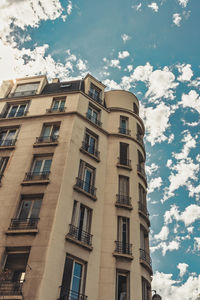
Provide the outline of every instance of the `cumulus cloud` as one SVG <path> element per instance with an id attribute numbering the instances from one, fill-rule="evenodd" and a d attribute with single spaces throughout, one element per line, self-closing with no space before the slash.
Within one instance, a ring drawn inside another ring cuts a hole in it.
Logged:
<path id="1" fill-rule="evenodd" d="M 131 55 L 129 53 L 128 51 L 123 51 L 118 53 L 118 57 L 119 59 L 123 59 Z"/>
<path id="2" fill-rule="evenodd" d="M 172 279 L 172 274 L 167 274 L 160 272 L 156 271 L 154 274 L 152 284 L 152 289 L 154 289 L 161 295 L 163 299 L 168 300 L 180 299 L 183 300 L 192 300 L 196 299 L 197 296 L 200 291 L 200 275 L 198 276 L 195 274 L 189 276 L 187 280 L 183 283 L 182 284 L 178 281 Z"/>
<path id="3" fill-rule="evenodd" d="M 140 3 L 137 5 L 130 6 L 133 8 L 137 10 L 137 11 L 141 10 L 142 4 L 143 3 Z"/>
<path id="4" fill-rule="evenodd" d="M 180 104 L 184 107 L 189 107 L 194 109 L 200 113 L 200 97 L 198 93 L 194 90 L 192 90 L 187 94 L 182 94 L 182 98 L 180 102 L 178 103 Z"/>
<path id="5" fill-rule="evenodd" d="M 185 8 L 187 5 L 189 1 L 190 0 L 178 0 L 179 4 L 183 7 Z"/>
<path id="6" fill-rule="evenodd" d="M 130 73 L 133 69 L 133 66 L 131 65 L 127 65 L 127 68 Z"/>
<path id="7" fill-rule="evenodd" d="M 68 3 L 67 8 L 67 12 L 69 16 L 72 12 L 72 1 L 69 0 Z"/>
<path id="8" fill-rule="evenodd" d="M 179 153 L 174 153 L 173 151 L 172 155 L 178 160 L 182 159 L 186 159 L 188 156 L 191 149 L 196 147 L 196 142 L 194 138 L 193 138 L 188 130 L 185 130 L 185 131 L 181 133 L 184 135 L 183 139 L 181 141 L 185 143 L 181 152 Z"/>
<path id="9" fill-rule="evenodd" d="M 191 65 L 189 64 L 179 64 L 181 65 L 177 65 L 178 70 L 181 74 L 177 79 L 180 81 L 184 82 L 185 81 L 190 81 L 193 75 L 193 70 L 192 72 Z"/>
<path id="10" fill-rule="evenodd" d="M 149 175 L 150 176 L 158 170 L 159 166 L 154 163 L 153 162 L 150 166 L 146 165 L 145 168 L 145 170 L 148 176 Z"/>
<path id="11" fill-rule="evenodd" d="M 152 9 L 154 12 L 158 12 L 159 8 L 156 2 L 153 2 L 147 6 Z"/>
<path id="12" fill-rule="evenodd" d="M 118 59 L 112 59 L 109 64 L 110 67 L 121 69 L 120 62 Z"/>
<path id="13" fill-rule="evenodd" d="M 196 251 L 200 251 L 200 237 L 194 237 L 195 244 L 194 245 L 194 250 Z"/>
<path id="14" fill-rule="evenodd" d="M 149 194 L 153 192 L 154 192 L 155 189 L 160 189 L 160 188 L 162 184 L 162 178 L 160 177 L 156 177 L 158 178 L 154 178 L 149 181 L 148 188 L 148 192 Z"/>
<path id="15" fill-rule="evenodd" d="M 173 135 L 175 134 L 170 134 L 169 138 L 168 139 L 168 144 L 172 143 L 172 141 L 173 141 L 175 136 Z"/>
<path id="16" fill-rule="evenodd" d="M 128 35 L 124 33 L 124 34 L 121 35 L 121 37 L 124 43 L 125 43 L 132 38 Z"/>
<path id="17" fill-rule="evenodd" d="M 169 230 L 167 226 L 165 224 L 165 227 L 164 225 L 159 233 L 154 235 L 154 238 L 160 240 L 167 240 L 169 234 Z"/>
<path id="18" fill-rule="evenodd" d="M 174 240 L 168 243 L 164 242 L 158 242 L 160 243 L 156 246 L 154 246 L 150 247 L 152 253 L 160 249 L 161 249 L 163 257 L 164 256 L 165 256 L 167 251 L 168 251 L 172 252 L 170 251 L 178 250 L 180 245 L 180 243 L 181 242 Z"/>
<path id="19" fill-rule="evenodd" d="M 184 211 L 182 212 L 179 211 L 179 207 L 174 204 L 170 207 L 170 210 L 166 211 L 164 215 L 165 224 L 173 223 L 172 222 L 173 220 L 177 221 L 181 221 L 184 222 L 185 226 L 189 226 L 190 225 L 196 221 L 200 219 L 200 206 L 196 205 L 197 204 L 192 204 L 186 207 Z"/>
<path id="20" fill-rule="evenodd" d="M 85 62 L 81 59 L 80 58 L 77 62 L 76 66 L 78 70 L 83 71 L 85 71 L 87 69 L 86 62 Z"/>
<path id="21" fill-rule="evenodd" d="M 182 18 L 179 13 L 174 13 L 173 16 L 173 23 L 177 26 L 179 27 L 180 25 L 180 21 L 181 23 Z"/>
<path id="22" fill-rule="evenodd" d="M 179 276 L 182 277 L 183 277 L 187 270 L 188 266 L 188 264 L 184 263 L 179 263 L 177 266 L 177 267 L 179 270 L 180 271 Z"/>
<path id="23" fill-rule="evenodd" d="M 107 79 L 102 82 L 106 85 L 107 89 L 121 89 L 121 86 L 116 82 L 113 80 Z"/>

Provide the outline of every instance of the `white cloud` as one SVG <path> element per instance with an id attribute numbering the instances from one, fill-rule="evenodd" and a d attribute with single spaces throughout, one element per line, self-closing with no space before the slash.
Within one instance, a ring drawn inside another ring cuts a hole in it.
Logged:
<path id="1" fill-rule="evenodd" d="M 195 244 L 194 245 L 194 250 L 196 251 L 200 251 L 200 237 L 194 237 Z"/>
<path id="2" fill-rule="evenodd" d="M 79 59 L 76 65 L 77 69 L 81 71 L 85 71 L 87 68 L 86 63 L 81 59 Z"/>
<path id="3" fill-rule="evenodd" d="M 179 27 L 180 25 L 180 21 L 181 23 L 182 18 L 179 13 L 174 13 L 173 16 L 173 23 L 177 26 Z"/>
<path id="4" fill-rule="evenodd" d="M 122 89 L 120 88 L 122 87 L 113 80 L 107 79 L 102 82 L 106 85 L 107 89 Z"/>
<path id="5" fill-rule="evenodd" d="M 159 233 L 154 235 L 154 238 L 160 240 L 167 240 L 169 234 L 169 230 L 167 226 L 165 224 L 165 227 L 164 225 Z"/>
<path id="6" fill-rule="evenodd" d="M 156 2 L 153 2 L 147 6 L 152 9 L 154 12 L 158 12 L 159 8 Z"/>
<path id="7" fill-rule="evenodd" d="M 133 69 L 133 66 L 131 65 L 127 65 L 127 68 L 130 73 Z"/>
<path id="8" fill-rule="evenodd" d="M 161 185 L 162 185 L 162 181 L 161 177 L 156 177 L 158 178 L 154 178 L 149 181 L 148 187 L 148 191 L 149 195 L 150 193 L 154 192 L 155 189 L 160 189 Z"/>
<path id="9" fill-rule="evenodd" d="M 170 251 L 178 250 L 180 245 L 180 243 L 181 242 L 173 240 L 175 241 L 171 241 L 167 244 L 166 242 L 158 242 L 160 243 L 156 246 L 154 246 L 150 247 L 150 249 L 152 253 L 160 249 L 162 250 L 162 255 L 165 256 L 167 251 L 168 251 L 172 252 Z"/>
<path id="10" fill-rule="evenodd" d="M 179 270 L 180 271 L 179 276 L 182 277 L 184 276 L 186 272 L 189 265 L 185 263 L 179 263 L 177 266 L 177 267 Z"/>
<path id="11" fill-rule="evenodd" d="M 132 38 L 128 35 L 124 33 L 124 34 L 121 35 L 121 37 L 124 43 L 125 43 Z"/>
<path id="12" fill-rule="evenodd" d="M 190 0 L 178 0 L 179 4 L 183 7 L 185 8 L 187 5 L 189 1 Z"/>
<path id="13" fill-rule="evenodd" d="M 190 81 L 193 75 L 193 70 L 192 72 L 191 65 L 189 64 L 181 64 L 177 65 L 178 70 L 181 74 L 177 79 L 180 81 L 184 82 L 185 81 Z"/>
<path id="14" fill-rule="evenodd" d="M 120 62 L 118 59 L 112 59 L 109 64 L 110 67 L 121 69 Z"/>
<path id="15" fill-rule="evenodd" d="M 131 55 L 129 53 L 128 51 L 123 51 L 118 53 L 118 57 L 119 59 L 123 59 Z"/>
<path id="16" fill-rule="evenodd" d="M 175 136 L 173 135 L 175 134 L 171 134 L 168 139 L 168 144 L 172 143 L 172 141 L 173 141 Z"/>
<path id="17" fill-rule="evenodd" d="M 200 112 L 200 97 L 198 93 L 194 90 L 192 90 L 188 93 L 190 94 L 182 94 L 182 98 L 180 102 L 178 103 L 180 104 L 184 107 L 190 107 L 198 111 L 199 114 Z"/>
<path id="18" fill-rule="evenodd" d="M 69 16 L 72 12 L 72 1 L 69 0 L 68 2 L 67 9 L 67 13 Z"/>
<path id="19" fill-rule="evenodd" d="M 137 5 L 130 6 L 133 8 L 137 10 L 137 11 L 141 10 L 142 4 L 143 3 L 140 3 Z"/>
<path id="20" fill-rule="evenodd" d="M 156 289 L 157 293 L 161 295 L 163 300 L 175 300 L 173 299 L 182 300 L 192 300 L 196 299 L 197 296 L 200 291 L 200 275 L 196 277 L 196 274 L 188 276 L 188 280 L 181 284 L 180 281 L 176 281 L 172 279 L 172 274 L 167 274 L 160 272 L 156 271 L 154 274 L 152 284 L 152 289 Z"/>
<path id="21" fill-rule="evenodd" d="M 169 166 L 170 168 L 173 162 L 170 158 L 169 160 L 168 158 L 166 166 L 169 168 Z"/>
<path id="22" fill-rule="evenodd" d="M 153 162 L 150 166 L 146 165 L 145 168 L 146 173 L 150 176 L 158 170 L 159 166 L 154 163 Z"/>
<path id="23" fill-rule="evenodd" d="M 173 219 L 177 221 L 181 221 L 184 222 L 185 226 L 189 226 L 190 225 L 196 221 L 200 219 L 200 206 L 196 205 L 197 204 L 192 204 L 185 208 L 186 209 L 182 212 L 180 212 L 178 207 L 174 204 L 175 205 L 172 205 L 169 211 L 166 211 L 164 216 L 165 224 L 167 224 L 172 223 Z"/>
<path id="24" fill-rule="evenodd" d="M 191 149 L 196 147 L 196 142 L 194 138 L 193 138 L 188 130 L 185 131 L 181 133 L 185 135 L 184 136 L 182 140 L 181 141 L 185 143 L 181 152 L 179 153 L 174 153 L 174 152 L 172 153 L 173 157 L 174 157 L 178 160 L 182 159 L 186 159 L 188 156 Z"/>
<path id="25" fill-rule="evenodd" d="M 146 82 L 148 81 L 151 74 L 153 70 L 153 68 L 148 61 L 146 64 L 147 65 L 141 66 L 136 67 L 131 77 L 132 80 L 137 81 L 141 81 Z"/>
<path id="26" fill-rule="evenodd" d="M 194 227 L 193 226 L 189 226 L 188 228 L 187 226 L 187 231 L 192 234 L 193 233 Z"/>

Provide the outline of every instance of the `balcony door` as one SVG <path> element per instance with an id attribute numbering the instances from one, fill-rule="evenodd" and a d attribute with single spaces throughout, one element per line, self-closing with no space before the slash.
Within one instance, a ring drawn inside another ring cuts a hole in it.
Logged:
<path id="1" fill-rule="evenodd" d="M 128 250 L 129 240 L 129 219 L 125 217 L 118 217 L 118 240 L 121 244 L 121 247 L 122 253 L 127 253 L 129 249 Z"/>

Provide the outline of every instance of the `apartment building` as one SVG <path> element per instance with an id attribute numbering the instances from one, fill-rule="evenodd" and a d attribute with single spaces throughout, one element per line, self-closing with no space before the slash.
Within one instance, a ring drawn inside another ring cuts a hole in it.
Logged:
<path id="1" fill-rule="evenodd" d="M 15 81 L 3 81 L 0 91 L 0 200 L 1 204 L 0 217 L 0 299 L 17 300 L 151 300 L 151 279 L 152 271 L 148 236 L 150 223 L 146 202 L 147 182 L 145 172 L 145 151 L 143 139 L 145 129 L 139 114 L 139 101 L 132 93 L 122 90 L 104 91 L 105 85 L 89 74 L 82 80 L 61 82 L 56 77 L 50 84 L 45 76 L 20 78 Z"/>

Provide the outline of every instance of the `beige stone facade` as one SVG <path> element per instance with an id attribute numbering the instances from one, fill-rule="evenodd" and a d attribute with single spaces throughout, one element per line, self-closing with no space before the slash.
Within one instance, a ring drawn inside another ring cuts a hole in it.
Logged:
<path id="1" fill-rule="evenodd" d="M 151 300 L 151 260 L 149 254 L 148 234 L 150 225 L 146 203 L 145 149 L 143 144 L 144 126 L 139 114 L 139 101 L 131 92 L 117 90 L 104 92 L 105 86 L 89 74 L 83 79 L 75 81 L 61 82 L 56 78 L 49 84 L 45 76 L 30 77 L 17 79 L 15 83 L 11 81 L 3 81 L 0 93 L 0 198 L 1 203 L 0 218 L 0 299 L 53 300 Z"/>

